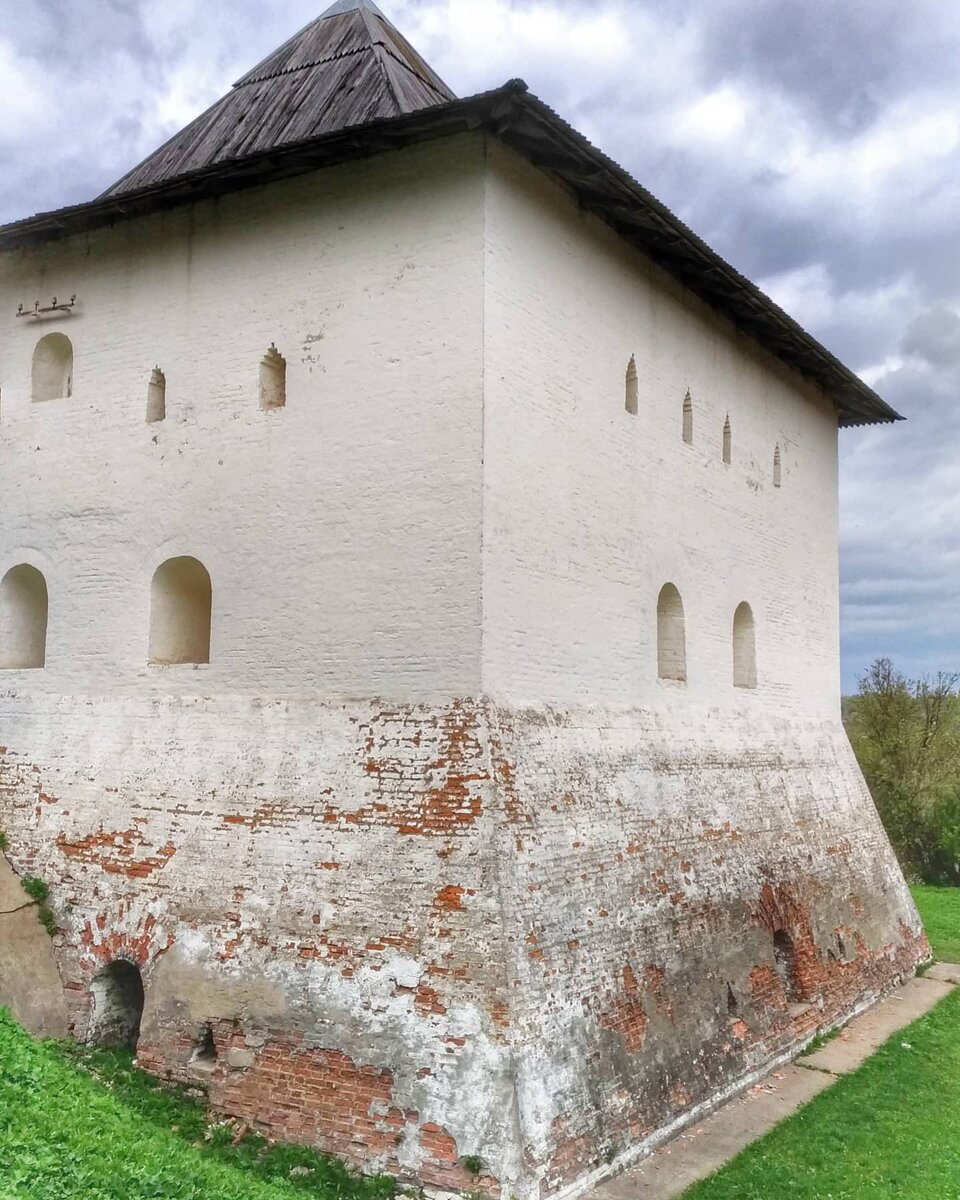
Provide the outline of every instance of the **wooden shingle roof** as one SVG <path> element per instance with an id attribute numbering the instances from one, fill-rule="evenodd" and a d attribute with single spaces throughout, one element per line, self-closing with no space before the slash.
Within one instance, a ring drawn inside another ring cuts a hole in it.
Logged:
<path id="1" fill-rule="evenodd" d="M 241 78 L 225 96 L 103 193 L 103 198 L 123 195 L 228 161 L 273 150 L 289 144 L 371 122 L 410 113 L 455 99 L 453 93 L 370 0 L 340 0 Z"/>

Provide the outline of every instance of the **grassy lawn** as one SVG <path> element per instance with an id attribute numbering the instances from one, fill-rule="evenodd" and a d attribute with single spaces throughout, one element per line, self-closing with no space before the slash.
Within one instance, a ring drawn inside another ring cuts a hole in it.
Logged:
<path id="1" fill-rule="evenodd" d="M 232 1126 L 208 1126 L 202 1106 L 179 1092 L 158 1086 L 151 1078 L 131 1067 L 129 1054 L 33 1041 L 0 1009 L 0 1199 L 5 1200 L 292 1200 L 318 1196 L 331 1200 L 382 1200 L 395 1192 L 391 1180 L 359 1180 L 340 1163 L 302 1148 L 280 1146 L 268 1149 L 262 1139 L 247 1136 L 236 1148 L 230 1144 L 236 1132 Z"/>
<path id="2" fill-rule="evenodd" d="M 934 955 L 939 960 L 960 964 L 960 888 L 940 887 L 917 885 L 911 889 L 916 903 L 924 922 Z"/>
<path id="3" fill-rule="evenodd" d="M 715 1174 L 684 1194 L 684 1200 L 956 1200 L 960 1195 L 960 989 L 907 1029 L 895 1035 L 858 1070 L 842 1079 Z M 913 891 L 937 958 L 960 962 L 960 889 L 917 887 Z"/>

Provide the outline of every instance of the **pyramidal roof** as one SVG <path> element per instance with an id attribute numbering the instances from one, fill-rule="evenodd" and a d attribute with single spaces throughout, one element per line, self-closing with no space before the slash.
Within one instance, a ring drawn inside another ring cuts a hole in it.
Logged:
<path id="1" fill-rule="evenodd" d="M 339 0 L 235 83 L 231 91 L 103 193 L 103 197 L 113 197 L 169 181 L 198 170 L 381 119 L 408 114 L 457 99 L 454 94 L 370 0 Z"/>
<path id="2" fill-rule="evenodd" d="M 720 256 L 633 178 L 515 79 L 489 92 L 458 100 L 370 0 L 338 0 L 326 12 L 237 82 L 231 92 L 97 199 L 0 226 L 0 251 L 43 243 L 252 186 L 259 186 L 372 154 L 477 131 L 493 137 L 568 188 L 585 211 L 591 212 L 757 343 L 822 388 L 835 404 L 841 426 L 899 420 L 898 414 L 865 383 Z"/>

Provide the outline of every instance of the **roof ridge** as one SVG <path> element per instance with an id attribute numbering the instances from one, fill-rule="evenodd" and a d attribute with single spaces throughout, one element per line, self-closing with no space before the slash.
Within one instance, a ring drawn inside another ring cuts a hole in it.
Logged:
<path id="1" fill-rule="evenodd" d="M 371 48 L 374 53 L 388 89 L 399 111 L 403 108 L 398 92 L 389 71 L 382 60 L 383 52 L 386 48 L 377 30 L 372 27 L 368 9 L 361 7 L 359 11 L 362 21 L 371 39 Z M 419 73 L 414 73 L 421 82 L 426 82 Z"/>
<path id="2" fill-rule="evenodd" d="M 378 41 L 375 45 L 381 46 L 386 53 L 395 62 L 413 75 L 427 86 L 433 91 L 440 93 L 433 83 L 422 75 L 408 62 L 396 54 L 388 43 L 384 41 Z"/>

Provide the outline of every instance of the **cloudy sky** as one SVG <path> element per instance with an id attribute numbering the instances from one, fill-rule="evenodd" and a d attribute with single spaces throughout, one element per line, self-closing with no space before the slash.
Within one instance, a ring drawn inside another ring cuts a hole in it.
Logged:
<path id="1" fill-rule="evenodd" d="M 461 96 L 482 91 L 517 76 L 629 170 L 909 417 L 909 424 L 842 433 L 842 573 L 844 680 L 848 691 L 871 658 L 887 653 L 910 675 L 960 667 L 960 75 L 960 18 L 950 0 L 508 0 L 381 0 L 381 7 Z M 0 222 L 91 198 L 226 90 L 239 75 L 323 9 L 322 0 L 6 0 L 0 11 Z"/>

